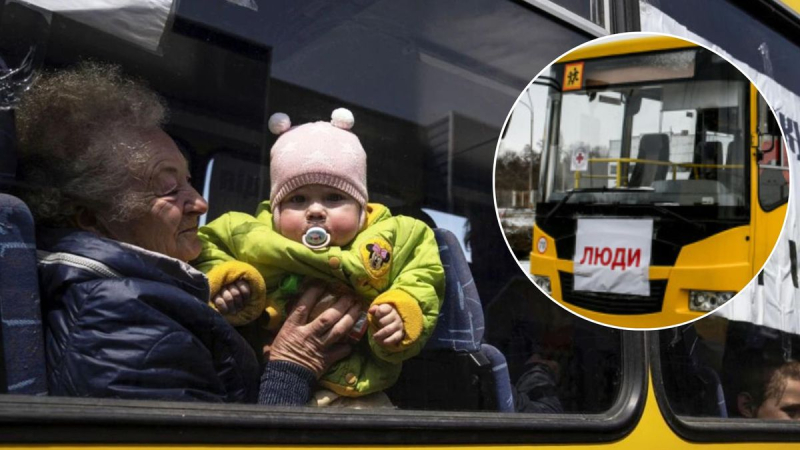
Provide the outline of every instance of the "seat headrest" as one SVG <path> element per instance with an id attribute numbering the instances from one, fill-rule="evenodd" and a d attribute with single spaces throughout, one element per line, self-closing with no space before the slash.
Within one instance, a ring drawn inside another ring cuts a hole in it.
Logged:
<path id="1" fill-rule="evenodd" d="M 715 141 L 705 141 L 697 143 L 697 155 L 699 155 L 699 159 L 704 163 L 721 163 L 722 149 L 722 143 Z"/>
<path id="2" fill-rule="evenodd" d="M 453 233 L 445 229 L 435 228 L 434 233 L 439 249 L 442 264 L 445 270 L 445 297 L 440 310 L 439 320 L 435 329 L 425 348 L 427 350 L 447 350 L 467 352 L 479 351 L 483 337 L 484 329 L 484 319 L 480 299 L 470 269 L 457 238 Z"/>
<path id="3" fill-rule="evenodd" d="M 661 148 L 669 146 L 669 136 L 664 133 L 653 133 L 651 134 L 642 134 L 640 141 L 640 148 Z"/>
<path id="4" fill-rule="evenodd" d="M 739 164 L 743 163 L 745 154 L 742 149 L 742 145 L 743 141 L 742 137 L 738 134 L 736 134 L 733 139 L 729 144 L 728 142 L 727 151 L 726 164 Z"/>

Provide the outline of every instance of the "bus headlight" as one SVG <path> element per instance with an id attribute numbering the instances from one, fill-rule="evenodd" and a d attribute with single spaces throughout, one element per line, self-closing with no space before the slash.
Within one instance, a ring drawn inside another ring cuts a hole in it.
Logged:
<path id="1" fill-rule="evenodd" d="M 552 291 L 551 290 L 551 284 L 549 276 L 537 275 L 530 275 L 535 284 L 541 288 L 546 294 L 550 295 Z"/>
<path id="2" fill-rule="evenodd" d="M 701 291 L 689 290 L 689 307 L 691 311 L 708 312 L 714 310 L 732 298 L 737 293 L 728 291 Z"/>

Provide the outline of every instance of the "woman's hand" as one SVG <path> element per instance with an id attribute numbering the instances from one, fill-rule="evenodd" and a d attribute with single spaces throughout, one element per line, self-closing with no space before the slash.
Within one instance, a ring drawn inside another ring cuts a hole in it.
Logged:
<path id="1" fill-rule="evenodd" d="M 326 301 L 333 296 L 318 284 L 312 284 L 300 297 L 291 313 L 273 341 L 269 353 L 269 361 L 290 361 L 310 369 L 318 378 L 334 363 L 351 353 L 351 345 L 340 343 L 354 325 L 360 313 L 360 306 L 351 295 L 343 295 L 331 306 L 309 323 L 309 313 L 317 302 Z"/>

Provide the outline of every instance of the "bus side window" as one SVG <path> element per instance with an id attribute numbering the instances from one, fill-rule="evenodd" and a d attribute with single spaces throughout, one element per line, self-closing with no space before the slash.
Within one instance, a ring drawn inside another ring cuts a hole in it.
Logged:
<path id="1" fill-rule="evenodd" d="M 797 335 L 766 326 L 738 320 L 730 320 L 719 315 L 713 315 L 688 325 L 658 332 L 665 395 L 673 412 L 679 416 L 696 417 L 739 418 L 763 420 L 797 420 L 800 409 L 800 363 L 796 362 Z"/>
<path id="2" fill-rule="evenodd" d="M 509 280 L 499 294 L 489 302 L 486 313 L 486 340 L 500 350 L 506 357 L 512 384 L 516 386 L 519 395 L 526 395 L 538 401 L 545 391 L 558 400 L 563 413 L 602 413 L 610 408 L 619 394 L 619 387 L 623 381 L 620 369 L 622 361 L 621 336 L 619 330 L 595 324 L 581 318 L 577 318 L 548 299 L 524 277 L 520 276 Z M 545 367 L 552 376 L 552 386 L 542 382 L 535 390 L 526 389 L 528 381 L 538 366 Z"/>
<path id="3" fill-rule="evenodd" d="M 787 202 L 789 194 L 789 168 L 781 131 L 774 115 L 764 99 L 759 94 L 758 103 L 757 141 L 758 151 L 758 185 L 759 201 L 763 209 L 770 210 Z"/>

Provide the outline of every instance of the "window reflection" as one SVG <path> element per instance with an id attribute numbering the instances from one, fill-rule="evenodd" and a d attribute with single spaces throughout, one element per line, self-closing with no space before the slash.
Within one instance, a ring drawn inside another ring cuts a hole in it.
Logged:
<path id="1" fill-rule="evenodd" d="M 759 107 L 757 127 L 758 139 L 758 148 L 761 152 L 758 164 L 759 170 L 759 201 L 764 209 L 769 210 L 787 202 L 789 197 L 789 163 L 785 147 L 783 144 L 782 135 L 775 116 L 763 98 L 759 97 Z"/>
<path id="2" fill-rule="evenodd" d="M 620 332 L 579 318 L 563 309 L 547 298 L 528 280 L 521 276 L 510 281 L 487 309 L 487 341 L 498 347 L 506 356 L 512 383 L 521 388 L 530 375 L 529 371 L 538 364 L 543 364 L 553 371 L 556 383 L 552 388 L 565 413 L 597 413 L 607 410 L 616 398 L 621 381 L 620 373 L 621 362 Z M 533 394 L 546 396 L 546 383 L 540 383 L 540 391 Z"/>
<path id="3" fill-rule="evenodd" d="M 252 212 L 269 191 L 268 160 L 274 137 L 264 132 L 264 121 L 272 112 L 286 111 L 297 124 L 321 119 L 336 107 L 349 107 L 357 118 L 356 130 L 369 156 L 368 180 L 371 200 L 385 204 L 395 213 L 428 220 L 461 236 L 471 258 L 470 270 L 480 298 L 479 310 L 485 314 L 485 340 L 503 351 L 511 369 L 511 381 L 530 401 L 544 406 L 532 412 L 603 412 L 616 398 L 620 382 L 620 333 L 574 318 L 547 299 L 521 274 L 497 224 L 492 196 L 492 167 L 499 130 L 514 100 L 533 75 L 559 54 L 587 40 L 585 36 L 520 3 L 487 0 L 318 2 L 310 1 L 257 2 L 258 12 L 221 1 L 181 2 L 174 28 L 164 35 L 159 53 L 148 53 L 125 42 L 106 40 L 103 32 L 55 16 L 45 67 L 62 67 L 88 56 L 122 65 L 125 71 L 143 78 L 167 99 L 172 113 L 167 129 L 187 156 L 195 183 L 209 200 L 208 222 L 229 210 Z M 432 378 L 430 392 L 440 386 L 444 396 L 438 404 L 429 397 L 409 408 L 434 409 L 494 409 L 473 385 L 470 392 L 456 390 L 451 378 Z M 429 211 L 441 212 L 459 220 L 444 220 Z M 447 360 L 429 353 L 431 364 Z M 207 30 L 225 34 L 225 40 Z"/>
<path id="4" fill-rule="evenodd" d="M 800 67 L 800 50 L 790 37 L 782 35 L 777 23 L 751 14 L 740 4 L 726 0 L 709 0 L 703 4 L 703 8 L 697 8 L 697 3 L 692 0 L 659 1 L 656 8 L 673 18 L 691 32 L 719 46 L 738 60 L 759 71 L 768 75 L 783 86 L 794 92 L 800 91 L 800 81 L 794 75 Z M 646 32 L 649 18 L 644 15 L 653 2 L 641 1 L 642 9 L 642 26 Z M 733 29 L 742 31 L 739 33 L 730 33 Z"/>
<path id="5" fill-rule="evenodd" d="M 606 3 L 602 0 L 550 0 L 555 4 L 564 8 L 600 26 L 605 27 L 606 18 Z"/>
<path id="6" fill-rule="evenodd" d="M 666 396 L 675 414 L 694 417 L 706 417 L 796 420 L 800 419 L 800 364 L 797 360 L 797 351 L 800 340 L 798 335 L 747 322 L 735 321 L 716 316 L 710 316 L 689 325 L 661 331 L 659 335 L 663 377 Z"/>

